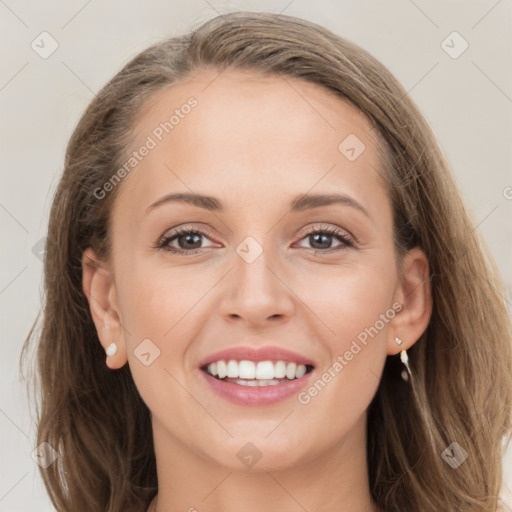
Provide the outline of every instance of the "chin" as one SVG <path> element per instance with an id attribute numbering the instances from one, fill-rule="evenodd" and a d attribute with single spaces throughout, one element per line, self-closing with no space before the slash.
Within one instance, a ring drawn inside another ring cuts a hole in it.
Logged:
<path id="1" fill-rule="evenodd" d="M 211 444 L 206 452 L 210 459 L 222 466 L 236 471 L 245 470 L 252 472 L 275 471 L 281 470 L 295 466 L 302 460 L 307 459 L 304 443 L 299 443 L 298 447 L 289 440 L 278 436 L 271 440 L 267 434 L 260 436 L 249 436 L 230 438 L 228 443 L 224 440 L 215 444 L 215 449 L 212 454 Z"/>

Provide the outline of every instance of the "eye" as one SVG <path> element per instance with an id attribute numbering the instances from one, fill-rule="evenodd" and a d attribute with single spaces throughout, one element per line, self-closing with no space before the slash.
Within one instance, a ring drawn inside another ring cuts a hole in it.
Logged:
<path id="1" fill-rule="evenodd" d="M 181 227 L 176 229 L 170 234 L 165 234 L 157 243 L 155 247 L 169 252 L 186 256 L 194 255 L 206 248 L 202 246 L 202 238 L 209 238 L 212 236 L 207 231 L 203 231 L 198 229 L 186 228 Z M 345 231 L 336 227 L 327 225 L 311 229 L 304 234 L 302 240 L 308 239 L 314 252 L 333 252 L 354 246 L 354 239 Z M 337 239 L 342 243 L 337 247 L 331 247 L 333 239 Z"/>
<path id="2" fill-rule="evenodd" d="M 208 234 L 200 230 L 187 228 L 177 228 L 173 233 L 164 235 L 157 244 L 157 248 L 163 249 L 172 253 L 188 255 L 194 254 L 201 251 L 204 247 L 202 247 L 202 237 L 208 237 Z"/>
<path id="3" fill-rule="evenodd" d="M 317 251 L 332 252 L 341 250 L 347 247 L 351 247 L 355 244 L 353 238 L 345 231 L 333 226 L 322 226 L 308 231 L 302 240 L 308 240 L 311 245 L 311 248 Z M 336 238 L 341 242 L 341 246 L 335 247 L 331 247 L 334 238 Z"/>

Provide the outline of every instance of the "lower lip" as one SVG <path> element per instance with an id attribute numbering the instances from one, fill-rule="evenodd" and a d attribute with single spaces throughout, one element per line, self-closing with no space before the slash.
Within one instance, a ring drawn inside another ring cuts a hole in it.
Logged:
<path id="1" fill-rule="evenodd" d="M 207 382 L 211 387 L 214 392 L 222 398 L 235 404 L 247 406 L 260 406 L 272 404 L 282 401 L 298 393 L 309 381 L 313 371 L 311 371 L 302 377 L 285 382 L 281 384 L 274 385 L 249 387 L 227 382 L 220 380 L 201 370 Z"/>

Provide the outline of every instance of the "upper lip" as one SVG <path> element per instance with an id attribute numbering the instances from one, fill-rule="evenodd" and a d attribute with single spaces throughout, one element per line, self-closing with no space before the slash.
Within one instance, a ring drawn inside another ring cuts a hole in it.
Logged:
<path id="1" fill-rule="evenodd" d="M 277 346 L 268 346 L 257 348 L 246 346 L 236 346 L 216 352 L 208 356 L 200 362 L 199 367 L 203 367 L 220 360 L 248 360 L 256 362 L 269 360 L 274 361 L 284 361 L 313 366 L 315 365 L 310 359 L 294 352 Z"/>

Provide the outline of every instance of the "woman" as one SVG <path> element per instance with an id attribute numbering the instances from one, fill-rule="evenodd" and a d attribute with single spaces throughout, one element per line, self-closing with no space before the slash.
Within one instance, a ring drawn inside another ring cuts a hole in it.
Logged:
<path id="1" fill-rule="evenodd" d="M 102 89 L 87 108 L 68 145 L 64 171 L 51 210 L 45 266 L 46 305 L 37 351 L 41 393 L 37 440 L 60 454 L 41 474 L 57 511 L 291 510 L 354 511 L 499 511 L 502 441 L 511 434 L 511 331 L 499 278 L 465 208 L 433 135 L 411 99 L 389 71 L 361 48 L 308 21 L 282 15 L 240 12 L 214 18 L 187 35 L 163 41 L 137 55 Z"/>

